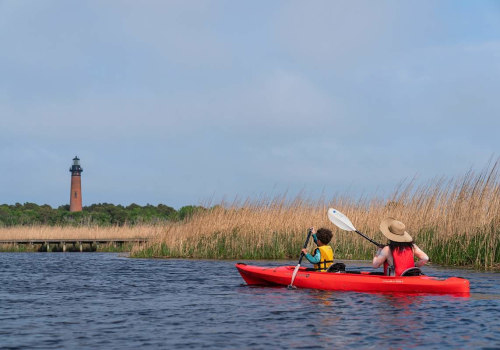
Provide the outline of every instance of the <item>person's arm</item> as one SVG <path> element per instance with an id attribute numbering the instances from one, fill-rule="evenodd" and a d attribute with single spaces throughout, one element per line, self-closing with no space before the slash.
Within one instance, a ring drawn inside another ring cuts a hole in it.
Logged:
<path id="1" fill-rule="evenodd" d="M 415 264 L 416 267 L 420 267 L 426 264 L 429 260 L 429 258 L 426 253 L 423 252 L 416 244 L 413 245 L 414 255 L 419 259 Z"/>
<path id="2" fill-rule="evenodd" d="M 319 249 L 317 249 L 315 255 L 313 256 L 307 252 L 307 249 L 302 249 L 302 251 L 305 255 L 306 259 L 311 263 L 314 264 L 318 264 L 321 260 L 321 255 Z"/>
<path id="3" fill-rule="evenodd" d="M 311 228 L 312 237 L 314 241 L 314 243 L 317 245 L 318 244 L 317 239 L 316 232 L 317 234 L 317 230 L 314 226 L 312 227 Z"/>
<path id="4" fill-rule="evenodd" d="M 378 268 L 379 267 L 385 262 L 390 251 L 390 248 L 387 246 L 383 247 L 385 248 L 379 248 L 376 253 L 375 257 L 373 258 L 372 265 L 374 268 Z"/>

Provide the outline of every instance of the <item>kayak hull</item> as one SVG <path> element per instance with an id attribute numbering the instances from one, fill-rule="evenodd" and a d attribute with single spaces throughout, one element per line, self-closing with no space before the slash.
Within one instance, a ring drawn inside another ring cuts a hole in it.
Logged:
<path id="1" fill-rule="evenodd" d="M 470 290 L 469 281 L 460 277 L 440 278 L 425 276 L 409 276 L 401 277 L 376 275 L 365 272 L 356 273 L 342 272 L 330 273 L 326 272 L 310 271 L 305 268 L 300 267 L 295 278 L 293 285 L 299 288 L 304 288 L 324 290 L 352 291 L 363 292 L 381 292 L 414 293 L 453 294 L 469 294 Z M 266 267 L 247 265 L 239 262 L 236 267 L 242 277 L 248 285 L 288 286 L 290 283 L 295 266 Z"/>

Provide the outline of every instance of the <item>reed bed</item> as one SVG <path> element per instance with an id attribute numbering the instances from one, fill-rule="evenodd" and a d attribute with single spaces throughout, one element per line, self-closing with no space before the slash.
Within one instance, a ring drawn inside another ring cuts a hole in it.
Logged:
<path id="1" fill-rule="evenodd" d="M 24 226 L 0 227 L 0 240 L 73 240 L 77 239 L 88 240 L 95 240 L 106 239 L 110 240 L 135 239 L 151 238 L 159 235 L 165 228 L 161 225 L 145 225 L 143 226 L 113 226 L 109 227 L 89 226 L 80 226 L 76 227 L 68 226 Z"/>
<path id="2" fill-rule="evenodd" d="M 299 196 L 289 200 L 286 195 L 241 202 L 221 203 L 208 210 L 198 212 L 182 221 L 146 225 L 101 227 L 95 225 L 67 226 L 21 226 L 0 228 L 0 240 L 85 239 L 130 239 L 149 238 L 149 243 L 132 246 L 132 257 L 166 257 L 232 259 L 293 259 L 297 258 L 309 227 L 314 226 L 331 228 L 334 235 L 331 243 L 336 259 L 371 259 L 375 250 L 373 245 L 355 233 L 339 230 L 328 221 L 326 211 L 331 206 L 341 211 L 349 217 L 357 229 L 379 242 L 386 242 L 379 230 L 379 223 L 385 217 L 390 216 L 404 222 L 415 241 L 431 257 L 431 262 L 452 266 L 473 266 L 477 268 L 488 269 L 500 267 L 500 195 L 499 160 L 479 172 L 470 171 L 456 179 L 438 178 L 421 185 L 415 185 L 415 181 L 402 182 L 389 197 L 383 198 L 352 197 L 340 195 L 330 199 L 309 200 Z"/>
<path id="3" fill-rule="evenodd" d="M 358 230 L 381 242 L 386 241 L 379 230 L 380 220 L 389 216 L 404 222 L 415 241 L 431 257 L 431 262 L 452 266 L 472 266 L 485 269 L 498 268 L 500 264 L 500 201 L 499 160 L 478 173 L 471 170 L 461 177 L 453 179 L 439 178 L 422 185 L 415 185 L 415 180 L 400 184 L 389 198 L 370 198 L 362 197 L 355 199 L 345 196 L 337 196 L 329 200 L 308 201 L 299 196 L 289 201 L 285 196 L 233 204 L 222 203 L 207 211 L 198 213 L 188 220 L 165 225 L 147 245 L 133 248 L 132 255 L 138 257 L 179 257 L 225 259 L 284 259 L 297 258 L 306 235 L 307 228 L 313 226 L 331 228 L 334 235 L 331 243 L 336 259 L 371 259 L 375 250 L 373 245 L 353 232 L 340 231 L 329 222 L 326 215 L 327 207 L 333 207 L 341 211 L 349 217 Z"/>

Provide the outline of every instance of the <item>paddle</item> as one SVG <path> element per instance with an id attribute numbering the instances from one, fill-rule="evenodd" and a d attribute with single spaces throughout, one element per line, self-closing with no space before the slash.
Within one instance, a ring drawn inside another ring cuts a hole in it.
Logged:
<path id="1" fill-rule="evenodd" d="M 291 289 L 295 288 L 293 285 L 294 280 L 301 265 L 301 262 L 305 254 L 302 252 L 301 252 L 298 264 L 295 268 L 293 273 L 290 285 L 288 285 L 287 289 Z M 312 229 L 309 229 L 308 232 L 306 240 L 303 247 L 304 249 L 307 248 L 308 243 L 310 239 L 312 233 Z"/>
<path id="2" fill-rule="evenodd" d="M 366 239 L 380 248 L 384 248 L 384 245 L 376 242 L 365 235 L 359 231 L 355 229 L 354 225 L 351 222 L 346 216 L 337 210 L 332 208 L 328 208 L 327 215 L 330 221 L 338 227 L 343 230 L 349 231 L 353 231 L 357 233 Z"/>

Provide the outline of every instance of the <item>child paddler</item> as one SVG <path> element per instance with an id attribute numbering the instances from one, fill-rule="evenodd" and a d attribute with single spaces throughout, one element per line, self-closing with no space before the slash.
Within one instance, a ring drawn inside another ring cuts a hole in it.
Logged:
<path id="1" fill-rule="evenodd" d="M 331 240 L 333 235 L 331 230 L 325 228 L 321 228 L 317 230 L 313 227 L 312 230 L 312 235 L 313 239 L 317 246 L 312 255 L 308 253 L 307 249 L 302 249 L 302 251 L 307 260 L 314 265 L 314 269 L 323 272 L 327 270 L 333 262 L 334 256 L 333 251 L 330 245 L 328 245 Z"/>
<path id="2" fill-rule="evenodd" d="M 395 276 L 400 276 L 417 267 L 419 268 L 428 262 L 429 258 L 414 242 L 412 238 L 406 230 L 405 224 L 391 217 L 381 220 L 380 229 L 384 236 L 389 240 L 387 245 L 383 248 L 379 248 L 372 262 L 373 267 L 377 268 L 384 264 L 384 275 Z M 414 261 L 415 257 L 419 260 L 416 262 Z"/>

